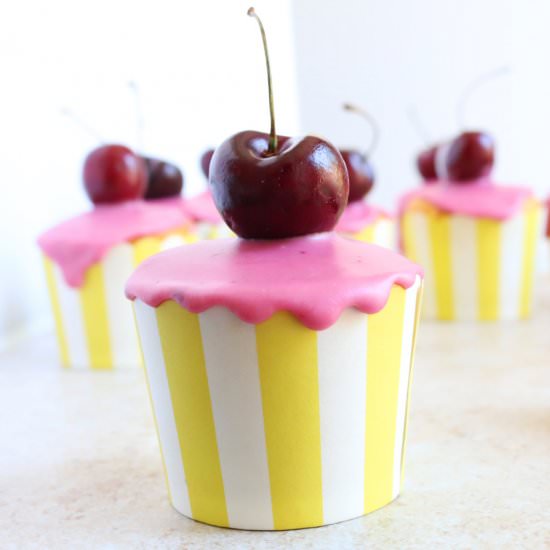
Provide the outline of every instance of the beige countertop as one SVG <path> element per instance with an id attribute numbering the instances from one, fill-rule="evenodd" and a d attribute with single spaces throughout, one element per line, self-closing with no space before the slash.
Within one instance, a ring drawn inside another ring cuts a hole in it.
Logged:
<path id="1" fill-rule="evenodd" d="M 366 517 L 323 528 L 278 533 L 234 531 L 205 526 L 180 516 L 168 503 L 151 413 L 142 371 L 97 372 L 67 371 L 58 368 L 51 335 L 43 335 L 0 357 L 0 548 L 261 548 L 550 548 L 550 279 L 543 279 L 534 318 L 524 323 L 478 324 L 423 324 L 419 336 L 403 494 L 395 503 Z"/>

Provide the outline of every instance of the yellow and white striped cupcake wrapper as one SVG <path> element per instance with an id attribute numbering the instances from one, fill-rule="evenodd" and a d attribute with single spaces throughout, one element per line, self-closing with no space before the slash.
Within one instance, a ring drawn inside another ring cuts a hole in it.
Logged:
<path id="1" fill-rule="evenodd" d="M 44 260 L 48 289 L 53 312 L 61 362 L 64 367 L 104 369 L 141 365 L 141 360 L 131 305 L 125 297 L 124 288 L 126 281 L 136 266 L 148 257 L 162 250 L 185 243 L 188 239 L 187 232 L 182 230 L 161 235 L 142 238 L 135 241 L 114 246 L 101 261 L 91 266 L 86 272 L 84 283 L 80 288 L 73 288 L 66 283 L 59 267 L 45 255 Z"/>
<path id="2" fill-rule="evenodd" d="M 378 245 L 393 250 L 395 250 L 397 246 L 397 228 L 394 218 L 382 217 L 359 232 L 348 234 L 350 233 L 342 233 L 344 235 L 357 240 Z"/>
<path id="3" fill-rule="evenodd" d="M 531 310 L 535 260 L 539 229 L 540 205 L 535 199 L 529 199 L 520 213 L 506 221 L 462 216 L 445 213 L 422 201 L 412 202 L 402 219 L 402 234 L 405 254 L 411 259 L 424 267 L 426 286 L 423 311 L 426 317 L 444 320 L 478 320 L 521 319 L 529 316 Z"/>
<path id="4" fill-rule="evenodd" d="M 320 526 L 360 516 L 380 508 L 397 497 L 401 485 L 412 362 L 422 281 L 418 277 L 414 286 L 407 290 L 395 285 L 385 309 L 369 316 L 354 309 L 346 309 L 334 326 L 319 332 L 306 328 L 287 312 L 280 312 L 259 325 L 246 324 L 225 308 L 216 307 L 199 314 L 192 314 L 172 300 L 154 308 L 136 300 L 134 308 L 171 502 L 178 511 L 193 519 L 213 525 L 245 529 L 276 530 Z"/>

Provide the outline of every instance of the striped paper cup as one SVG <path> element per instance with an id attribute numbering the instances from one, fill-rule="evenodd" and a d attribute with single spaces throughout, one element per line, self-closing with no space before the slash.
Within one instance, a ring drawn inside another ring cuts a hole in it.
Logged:
<path id="1" fill-rule="evenodd" d="M 320 526 L 360 516 L 384 506 L 398 496 L 401 484 L 411 372 L 421 284 L 419 277 L 409 290 L 394 285 L 385 308 L 370 316 L 353 309 L 345 309 L 338 321 L 325 331 L 315 331 L 305 327 L 287 312 L 279 312 L 259 325 L 245 323 L 224 307 L 215 307 L 197 315 L 170 300 L 154 308 L 136 299 L 134 306 L 171 503 L 183 515 L 216 526 L 260 530 L 279 530 Z"/>
<path id="2" fill-rule="evenodd" d="M 392 250 L 396 250 L 397 238 L 397 230 L 395 220 L 392 218 L 383 216 L 379 218 L 360 231 L 353 233 L 341 233 L 342 235 L 364 242 L 375 244 Z"/>
<path id="3" fill-rule="evenodd" d="M 88 268 L 83 285 L 76 289 L 67 284 L 59 267 L 45 255 L 43 256 L 49 294 L 53 312 L 61 362 L 64 367 L 106 369 L 141 365 L 141 360 L 132 309 L 124 295 L 124 286 L 129 276 L 137 265 L 146 258 L 162 250 L 182 244 L 187 241 L 187 229 L 159 235 L 147 237 L 112 247 L 102 260 Z"/>
<path id="4" fill-rule="evenodd" d="M 539 233 L 540 203 L 533 199 L 528 199 L 518 214 L 504 221 L 486 218 L 476 218 L 446 213 L 424 201 L 416 199 L 409 205 L 402 218 L 402 241 L 405 254 L 411 259 L 424 267 L 426 284 L 423 310 L 426 317 L 444 320 L 510 320 L 527 318 L 531 312 L 535 259 Z"/>

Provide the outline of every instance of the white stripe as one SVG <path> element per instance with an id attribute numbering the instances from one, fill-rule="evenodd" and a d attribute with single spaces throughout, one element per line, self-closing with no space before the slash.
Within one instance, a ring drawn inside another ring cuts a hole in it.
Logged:
<path id="1" fill-rule="evenodd" d="M 191 510 L 185 477 L 177 431 L 160 338 L 155 309 L 141 302 L 136 300 L 134 305 L 147 377 L 149 385 L 159 440 L 163 455 L 173 506 L 182 514 L 191 517 Z"/>
<path id="2" fill-rule="evenodd" d="M 477 221 L 473 218 L 462 216 L 450 216 L 450 237 L 454 309 L 455 319 L 474 321 L 478 319 L 479 303 L 477 259 Z"/>
<path id="3" fill-rule="evenodd" d="M 397 409 L 394 455 L 393 492 L 392 498 L 396 498 L 400 492 L 401 480 L 401 462 L 403 447 L 404 430 L 406 418 L 408 390 L 411 362 L 411 357 L 415 320 L 416 316 L 417 296 L 421 282 L 420 277 L 417 276 L 416 280 L 413 286 L 406 291 L 403 325 L 401 357 Z"/>
<path id="4" fill-rule="evenodd" d="M 109 333 L 114 366 L 117 368 L 123 366 L 140 366 L 140 361 L 138 344 L 131 304 L 124 296 L 124 286 L 133 269 L 133 247 L 127 243 L 114 246 L 105 256 L 102 261 L 102 268 L 109 325 Z"/>
<path id="5" fill-rule="evenodd" d="M 260 385 L 256 350 L 255 327 L 240 320 L 226 309 L 215 307 L 199 315 L 199 318 L 219 454 L 230 526 L 252 529 L 273 529 L 273 521 Z"/>
<path id="6" fill-rule="evenodd" d="M 69 361 L 70 366 L 76 368 L 85 368 L 90 367 L 90 362 L 84 328 L 83 319 L 83 314 L 80 297 L 80 289 L 68 286 L 59 267 L 54 263 L 53 268 L 56 287 L 58 292 L 59 302 L 68 349 Z"/>
<path id="7" fill-rule="evenodd" d="M 373 243 L 393 250 L 397 250 L 396 222 L 392 219 L 382 218 L 375 226 L 374 230 Z"/>
<path id="8" fill-rule="evenodd" d="M 339 320 L 330 328 L 317 333 L 322 465 L 323 510 L 324 524 L 332 523 L 359 516 L 364 513 L 365 438 L 366 428 L 367 341 L 367 315 L 352 308 L 343 312 Z"/>
<path id="9" fill-rule="evenodd" d="M 407 236 L 413 241 L 417 256 L 416 260 L 424 269 L 425 275 L 424 279 L 425 283 L 424 288 L 425 288 L 423 300 L 423 316 L 427 319 L 435 319 L 437 316 L 436 304 L 435 283 L 431 245 L 431 241 L 429 232 L 428 219 L 424 214 L 418 213 L 413 213 L 408 215 L 410 216 L 410 229 L 413 234 Z"/>
<path id="10" fill-rule="evenodd" d="M 519 319 L 521 297 L 522 270 L 525 268 L 523 259 L 525 230 L 526 222 L 525 213 L 521 212 L 501 225 L 501 254 L 500 277 L 500 319 Z"/>
<path id="11" fill-rule="evenodd" d="M 176 247 L 185 244 L 185 240 L 182 235 L 174 234 L 173 235 L 169 235 L 161 242 L 160 249 L 161 251 Z"/>

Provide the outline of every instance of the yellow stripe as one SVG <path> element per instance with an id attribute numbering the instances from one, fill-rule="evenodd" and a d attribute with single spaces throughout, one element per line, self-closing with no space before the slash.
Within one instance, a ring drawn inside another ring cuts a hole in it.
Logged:
<path id="1" fill-rule="evenodd" d="M 390 502 L 392 498 L 394 453 L 402 339 L 406 291 L 402 287 L 393 286 L 389 300 L 382 311 L 368 316 L 367 341 L 367 378 L 365 468 L 365 514 Z"/>
<path id="2" fill-rule="evenodd" d="M 287 312 L 279 312 L 267 321 L 256 326 L 256 339 L 263 408 L 274 525 L 275 529 L 286 529 L 322 525 L 323 518 L 320 424 L 317 355 L 317 333 L 305 327 Z"/>
<path id="3" fill-rule="evenodd" d="M 407 438 L 411 388 L 412 387 L 414 359 L 416 350 L 417 332 L 420 321 L 422 306 L 422 301 L 424 289 L 424 283 L 422 282 L 420 287 L 418 290 L 416 298 L 416 304 L 415 317 L 412 341 L 409 376 L 407 392 L 407 396 L 405 416 L 401 462 L 401 485 L 403 484 L 404 476 L 404 471 L 405 457 Z"/>
<path id="4" fill-rule="evenodd" d="M 136 266 L 149 257 L 159 252 L 161 245 L 161 240 L 157 237 L 147 237 L 140 239 L 133 242 L 134 265 Z"/>
<path id="5" fill-rule="evenodd" d="M 479 305 L 478 316 L 480 320 L 495 320 L 499 318 L 500 271 L 501 261 L 501 228 L 502 224 L 500 221 L 489 219 L 479 219 L 476 224 L 477 232 L 477 252 Z"/>
<path id="6" fill-rule="evenodd" d="M 220 526 L 229 526 L 222 475 L 217 443 L 198 315 L 192 314 L 173 301 L 168 301 L 157 308 L 156 312 L 167 376 L 178 435 L 193 518 L 200 521 Z"/>
<path id="7" fill-rule="evenodd" d="M 429 214 L 428 223 L 433 261 L 435 291 L 436 297 L 437 315 L 439 319 L 448 320 L 454 319 L 454 306 L 452 276 L 451 251 L 450 220 L 449 215 L 434 211 Z"/>
<path id="8" fill-rule="evenodd" d="M 524 211 L 525 220 L 523 264 L 520 301 L 520 318 L 526 318 L 530 315 L 531 311 L 535 260 L 536 256 L 536 246 L 538 238 L 539 219 L 541 210 L 537 201 L 531 200 L 526 205 Z"/>
<path id="9" fill-rule="evenodd" d="M 48 257 L 44 256 L 43 258 L 46 275 L 47 285 L 52 307 L 54 318 L 56 332 L 60 354 L 61 364 L 66 367 L 70 367 L 69 350 L 67 340 L 63 324 L 62 313 L 57 290 L 53 263 Z"/>
<path id="10" fill-rule="evenodd" d="M 354 239 L 364 242 L 372 243 L 374 241 L 374 237 L 375 229 L 377 222 L 375 222 L 362 230 L 352 235 Z"/>
<path id="11" fill-rule="evenodd" d="M 100 263 L 96 263 L 87 270 L 84 283 L 79 292 L 82 311 L 84 327 L 91 368 L 113 368 L 109 331 L 109 323 L 104 284 L 103 270 Z"/>

